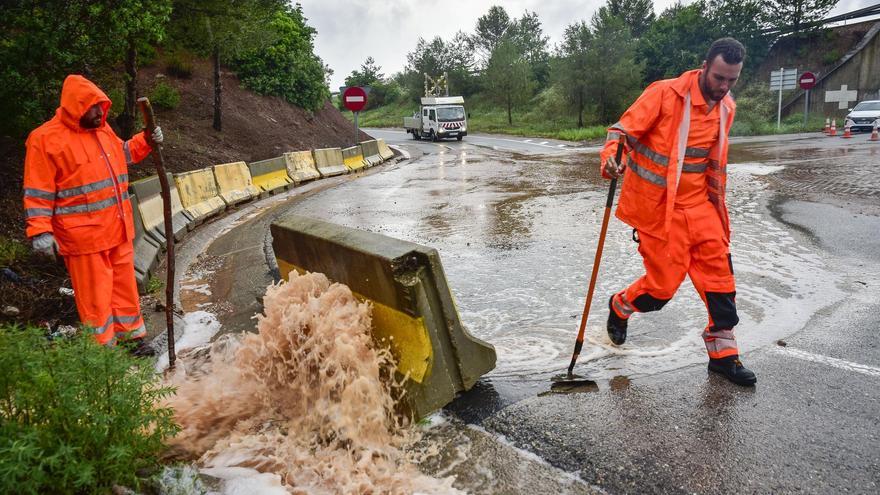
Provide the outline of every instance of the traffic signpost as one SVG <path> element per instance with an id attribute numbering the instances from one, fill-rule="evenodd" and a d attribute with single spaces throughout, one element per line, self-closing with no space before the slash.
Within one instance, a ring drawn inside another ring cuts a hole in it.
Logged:
<path id="1" fill-rule="evenodd" d="M 808 116 L 810 96 L 810 90 L 816 85 L 817 79 L 816 75 L 811 72 L 807 71 L 800 75 L 798 80 L 800 88 L 805 91 L 804 104 L 804 123 L 806 128 L 808 120 Z"/>
<path id="2" fill-rule="evenodd" d="M 796 89 L 798 81 L 798 69 L 789 69 L 781 68 L 778 70 L 771 72 L 770 85 L 770 90 L 772 91 L 779 90 L 777 122 L 777 128 L 781 128 L 782 91 L 787 90 Z"/>
<path id="3" fill-rule="evenodd" d="M 347 87 L 343 93 L 343 103 L 346 108 L 354 113 L 355 133 L 355 139 L 354 144 L 358 145 L 359 135 L 358 116 L 360 111 L 366 106 L 367 100 L 367 92 L 361 87 Z"/>

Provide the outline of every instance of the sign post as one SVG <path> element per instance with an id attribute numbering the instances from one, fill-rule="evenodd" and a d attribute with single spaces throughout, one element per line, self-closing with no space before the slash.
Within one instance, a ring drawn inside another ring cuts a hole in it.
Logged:
<path id="1" fill-rule="evenodd" d="M 783 90 L 796 89 L 798 80 L 797 69 L 790 69 L 780 68 L 779 70 L 771 72 L 770 85 L 770 90 L 772 91 L 779 90 L 777 121 L 777 129 L 781 128 L 781 120 L 782 94 Z"/>
<path id="2" fill-rule="evenodd" d="M 360 111 L 366 106 L 367 100 L 367 95 L 363 88 L 359 87 L 348 87 L 343 93 L 343 102 L 345 107 L 354 113 L 355 135 L 354 145 L 358 145 L 359 133 L 358 117 Z"/>
<path id="3" fill-rule="evenodd" d="M 816 84 L 816 76 L 812 72 L 806 71 L 799 76 L 799 84 L 801 89 L 805 90 L 804 109 L 804 125 L 807 126 L 808 118 L 810 95 L 810 91 Z"/>

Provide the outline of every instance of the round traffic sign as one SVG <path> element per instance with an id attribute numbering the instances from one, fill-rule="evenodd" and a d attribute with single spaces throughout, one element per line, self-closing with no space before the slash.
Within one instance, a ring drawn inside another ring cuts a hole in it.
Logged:
<path id="1" fill-rule="evenodd" d="M 364 108 L 367 102 L 367 95 L 363 88 L 359 87 L 348 87 L 343 94 L 343 102 L 345 107 L 352 112 L 359 112 Z"/>
<path id="2" fill-rule="evenodd" d="M 812 72 L 808 72 L 808 71 L 801 74 L 799 78 L 799 84 L 801 89 L 808 90 L 812 89 L 816 84 L 816 77 Z"/>

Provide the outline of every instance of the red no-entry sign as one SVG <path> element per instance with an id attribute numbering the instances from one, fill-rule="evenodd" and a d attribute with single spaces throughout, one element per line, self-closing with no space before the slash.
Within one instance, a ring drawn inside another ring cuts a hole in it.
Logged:
<path id="1" fill-rule="evenodd" d="M 816 84 L 816 79 L 815 75 L 811 72 L 803 72 L 799 78 L 799 84 L 801 89 L 805 90 L 809 90 L 813 88 Z"/>
<path id="2" fill-rule="evenodd" d="M 360 87 L 348 87 L 343 94 L 343 102 L 345 107 L 352 112 L 359 112 L 364 108 L 367 102 L 367 96 L 365 91 Z"/>

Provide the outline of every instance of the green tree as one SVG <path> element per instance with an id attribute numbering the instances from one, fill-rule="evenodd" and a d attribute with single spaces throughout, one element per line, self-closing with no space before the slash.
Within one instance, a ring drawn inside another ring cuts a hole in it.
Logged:
<path id="1" fill-rule="evenodd" d="M 655 15 L 652 0 L 608 0 L 607 6 L 611 14 L 621 19 L 630 31 L 631 35 L 635 38 L 640 38 L 655 20 Z"/>
<path id="2" fill-rule="evenodd" d="M 531 69 L 528 62 L 512 42 L 505 40 L 496 46 L 489 60 L 483 75 L 484 84 L 489 97 L 494 101 L 505 106 L 508 118 L 508 123 L 512 125 L 512 109 L 528 101 L 532 94 L 533 84 Z"/>
<path id="3" fill-rule="evenodd" d="M 769 0 L 767 3 L 767 16 L 770 24 L 779 27 L 788 27 L 797 32 L 802 30 L 805 24 L 821 20 L 838 2 L 838 0 Z"/>
<path id="4" fill-rule="evenodd" d="M 291 7 L 287 6 L 275 12 L 272 18 L 263 28 L 270 38 L 269 42 L 242 52 L 233 58 L 232 64 L 244 86 L 259 93 L 279 96 L 291 103 L 313 111 L 322 108 L 329 96 L 329 90 L 325 84 L 324 64 L 314 53 L 313 40 L 316 32 L 312 27 L 308 26 L 300 5 Z"/>
<path id="5" fill-rule="evenodd" d="M 729 36 L 738 40 L 746 47 L 747 55 L 744 64 L 744 71 L 748 73 L 753 72 L 760 64 L 769 49 L 771 40 L 766 35 L 762 34 L 761 30 L 769 27 L 766 21 L 766 4 L 759 0 L 709 0 L 708 5 L 710 15 L 716 30 L 715 37 Z M 704 50 L 709 50 L 707 45 Z"/>
<path id="6" fill-rule="evenodd" d="M 375 60 L 370 55 L 361 66 L 360 70 L 354 70 L 345 80 L 345 86 L 370 86 L 382 80 L 384 76 L 381 72 L 381 67 L 377 66 Z"/>
<path id="7" fill-rule="evenodd" d="M 277 35 L 264 27 L 277 19 L 275 14 L 285 8 L 286 4 L 283 0 L 175 0 L 170 27 L 175 43 L 189 48 L 204 56 L 209 56 L 213 64 L 213 93 L 214 99 L 213 126 L 216 131 L 222 130 L 222 84 L 220 76 L 220 64 L 232 61 L 240 54 L 254 50 L 270 42 Z"/>
<path id="8" fill-rule="evenodd" d="M 548 46 L 549 38 L 544 35 L 539 18 L 536 13 L 526 11 L 521 18 L 512 20 L 507 34 L 512 42 L 524 56 L 531 68 L 533 78 L 538 88 L 546 87 L 549 77 L 550 67 Z"/>
<path id="9" fill-rule="evenodd" d="M 113 81 L 115 74 L 114 70 L 124 59 L 129 48 L 129 40 L 148 41 L 161 38 L 168 12 L 169 0 L 121 2 L 110 0 L 45 0 L 38 2 L 23 0 L 8 0 L 0 11 L 0 111 L 5 116 L 0 122 L 0 133 L 11 135 L 22 135 L 51 116 L 58 104 L 61 84 L 66 74 L 79 73 L 95 79 L 100 83 Z"/>
<path id="10" fill-rule="evenodd" d="M 589 52 L 592 40 L 592 33 L 587 22 L 581 21 L 566 27 L 561 44 L 558 46 L 556 59 L 554 59 L 552 72 L 554 81 L 562 90 L 562 94 L 566 103 L 576 111 L 578 117 L 577 124 L 578 128 L 584 127 L 584 112 L 588 103 L 588 82 L 592 68 L 590 64 Z"/>
<path id="11" fill-rule="evenodd" d="M 475 33 L 471 38 L 474 48 L 479 51 L 487 59 L 494 53 L 495 49 L 506 37 L 511 26 L 511 20 L 505 9 L 501 6 L 496 5 L 491 7 L 486 14 L 478 18 Z"/>
<path id="12" fill-rule="evenodd" d="M 459 31 L 450 42 L 445 42 L 441 37 L 435 37 L 429 42 L 422 38 L 418 39 L 415 49 L 407 55 L 407 65 L 404 72 L 400 77 L 401 86 L 405 87 L 410 97 L 416 101 L 424 93 L 424 73 L 436 78 L 444 73 L 448 74 L 450 91 L 457 95 L 469 96 L 475 91 L 476 84 L 473 72 L 475 63 L 472 52 L 469 47 L 467 35 Z"/>
<path id="13" fill-rule="evenodd" d="M 636 44 L 622 20 L 612 14 L 608 8 L 602 7 L 591 18 L 592 40 L 587 59 L 588 72 L 587 83 L 588 92 L 595 103 L 597 116 L 603 122 L 610 123 L 617 119 L 641 88 L 643 66 L 635 61 L 635 50 Z"/>
<path id="14" fill-rule="evenodd" d="M 677 76 L 687 70 L 699 67 L 711 42 L 718 38 L 717 27 L 714 21 L 708 15 L 708 4 L 703 0 L 699 0 L 689 5 L 676 4 L 668 8 L 661 14 L 640 39 L 636 59 L 645 63 L 645 79 L 649 82 Z"/>

